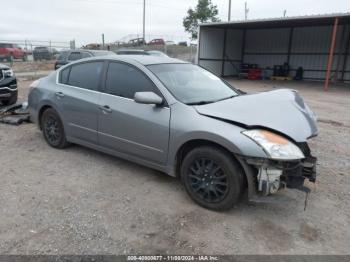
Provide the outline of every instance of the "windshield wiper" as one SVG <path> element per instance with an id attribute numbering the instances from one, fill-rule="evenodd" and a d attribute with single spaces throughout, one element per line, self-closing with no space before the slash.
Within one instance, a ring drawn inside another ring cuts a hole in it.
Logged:
<path id="1" fill-rule="evenodd" d="M 210 101 L 201 101 L 197 102 L 187 103 L 187 105 L 204 105 L 214 103 L 221 101 L 227 100 L 233 98 L 237 96 L 238 95 L 232 95 L 232 96 L 216 100 Z"/>
<path id="2" fill-rule="evenodd" d="M 238 95 L 234 95 L 221 99 L 215 101 L 213 102 L 217 102 L 227 100 L 235 97 Z"/>
<path id="3" fill-rule="evenodd" d="M 187 105 L 204 105 L 216 102 L 217 101 L 198 101 L 200 102 L 195 102 L 187 103 Z"/>

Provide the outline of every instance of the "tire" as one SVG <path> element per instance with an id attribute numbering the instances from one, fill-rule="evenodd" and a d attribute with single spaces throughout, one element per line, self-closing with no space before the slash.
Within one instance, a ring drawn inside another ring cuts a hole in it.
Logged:
<path id="1" fill-rule="evenodd" d="M 43 112 L 43 114 L 41 118 L 41 126 L 44 137 L 47 143 L 52 147 L 58 149 L 63 149 L 69 146 L 69 144 L 66 138 L 63 125 L 61 120 L 58 114 L 54 109 L 50 108 Z"/>
<path id="2" fill-rule="evenodd" d="M 194 149 L 187 154 L 184 159 L 181 166 L 181 179 L 189 196 L 199 205 L 205 208 L 212 210 L 219 211 L 231 209 L 239 200 L 244 188 L 243 172 L 238 163 L 234 160 L 232 155 L 221 149 L 210 146 L 203 146 Z"/>
<path id="3" fill-rule="evenodd" d="M 1 103 L 6 106 L 12 105 L 16 103 L 18 98 L 18 97 L 17 93 L 13 95 L 9 98 L 11 99 L 5 100 L 4 99 Z"/>

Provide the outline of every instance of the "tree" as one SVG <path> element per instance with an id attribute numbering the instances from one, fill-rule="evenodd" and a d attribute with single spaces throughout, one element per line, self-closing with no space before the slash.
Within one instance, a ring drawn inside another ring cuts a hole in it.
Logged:
<path id="1" fill-rule="evenodd" d="M 221 20 L 217 17 L 218 13 L 218 9 L 217 6 L 212 4 L 211 0 L 198 0 L 198 4 L 194 10 L 191 8 L 187 11 L 187 15 L 183 20 L 183 25 L 185 29 L 185 31 L 191 34 L 191 38 L 193 39 L 197 39 L 198 35 L 198 27 L 200 23 L 211 22 L 218 22 Z"/>

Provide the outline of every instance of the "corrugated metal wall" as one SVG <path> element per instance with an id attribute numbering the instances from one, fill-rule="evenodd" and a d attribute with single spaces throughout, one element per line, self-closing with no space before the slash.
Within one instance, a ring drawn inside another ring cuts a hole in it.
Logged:
<path id="1" fill-rule="evenodd" d="M 200 36 L 199 59 L 199 64 L 205 68 L 218 75 L 221 75 L 222 71 L 222 63 L 224 43 L 224 29 L 218 29 L 206 28 L 200 31 Z"/>
<path id="2" fill-rule="evenodd" d="M 331 42 L 332 26 L 318 26 L 316 27 L 275 28 L 271 29 L 250 29 L 245 31 L 242 29 L 228 29 L 226 33 L 226 46 L 224 45 L 225 33 L 224 29 L 207 28 L 205 27 L 201 28 L 199 46 L 200 44 L 199 64 L 205 67 L 219 75 L 230 76 L 234 76 L 238 74 L 241 63 L 258 64 L 259 68 L 268 69 L 272 73 L 273 65 L 282 65 L 289 60 L 291 71 L 291 76 L 295 75 L 296 71 L 299 67 L 303 67 L 304 71 L 304 78 L 311 80 L 321 80 L 325 79 L 329 51 Z M 338 79 L 341 79 L 343 67 L 345 60 L 346 44 L 350 30 L 350 26 L 344 26 L 338 25 L 337 42 L 332 69 L 332 78 L 334 75 L 338 66 Z M 350 80 L 350 57 L 346 64 L 344 75 L 344 80 Z M 224 46 L 226 51 L 224 56 Z"/>

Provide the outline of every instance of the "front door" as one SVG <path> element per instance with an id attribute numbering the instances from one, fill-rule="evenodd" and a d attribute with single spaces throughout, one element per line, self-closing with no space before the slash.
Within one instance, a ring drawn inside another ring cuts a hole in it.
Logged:
<path id="1" fill-rule="evenodd" d="M 135 92 L 154 92 L 160 95 L 159 91 L 152 81 L 141 71 L 137 68 L 131 65 L 124 63 L 111 62 L 108 67 L 106 78 L 106 93 L 101 94 L 100 105 L 98 136 L 100 145 L 119 152 L 144 159 L 157 164 L 163 164 L 167 161 L 167 156 L 169 136 L 170 109 L 167 107 L 159 107 L 152 105 L 138 104 L 133 99 Z"/>

